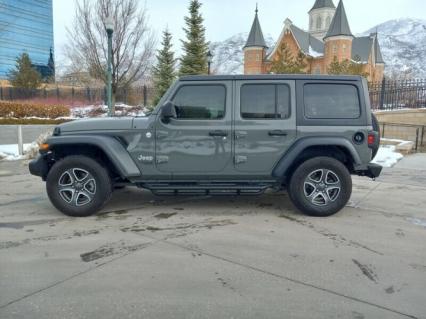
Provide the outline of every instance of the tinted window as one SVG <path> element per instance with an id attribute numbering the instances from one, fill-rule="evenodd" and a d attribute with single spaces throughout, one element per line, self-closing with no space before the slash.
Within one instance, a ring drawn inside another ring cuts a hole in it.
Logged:
<path id="1" fill-rule="evenodd" d="M 282 85 L 264 84 L 254 85 L 250 84 L 241 86 L 241 116 L 246 119 L 287 119 L 290 115 L 290 91 L 288 85 Z"/>
<path id="2" fill-rule="evenodd" d="M 318 119 L 354 119 L 360 117 L 360 103 L 357 89 L 354 85 L 330 84 L 306 84 L 304 87 L 304 95 L 305 115 L 307 118 Z"/>
<path id="3" fill-rule="evenodd" d="M 175 96 L 173 101 L 176 106 L 177 115 L 179 119 L 199 119 L 214 120 L 223 118 L 225 114 L 226 91 L 224 86 L 216 85 L 212 85 L 198 86 L 192 85 L 190 86 L 184 86 L 180 88 Z"/>

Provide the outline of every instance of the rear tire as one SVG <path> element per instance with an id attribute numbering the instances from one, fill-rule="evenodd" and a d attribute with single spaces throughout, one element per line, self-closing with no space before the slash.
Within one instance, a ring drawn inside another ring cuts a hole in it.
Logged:
<path id="1" fill-rule="evenodd" d="M 77 217 L 86 217 L 94 214 L 100 210 L 110 198 L 112 191 L 112 182 L 106 169 L 93 159 L 85 156 L 69 156 L 57 162 L 51 169 L 47 177 L 46 186 L 48 196 L 53 205 L 60 211 L 68 216 Z"/>
<path id="2" fill-rule="evenodd" d="M 345 165 L 339 161 L 329 157 L 316 157 L 302 163 L 295 171 L 291 178 L 288 189 L 290 198 L 295 206 L 303 213 L 310 216 L 319 217 L 327 217 L 335 214 L 345 207 L 349 200 L 352 193 L 352 180 L 349 172 Z"/>

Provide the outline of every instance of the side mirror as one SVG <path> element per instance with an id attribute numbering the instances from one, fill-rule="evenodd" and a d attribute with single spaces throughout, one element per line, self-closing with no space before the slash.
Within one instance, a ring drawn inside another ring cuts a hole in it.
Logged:
<path id="1" fill-rule="evenodd" d="M 161 117 L 163 122 L 165 123 L 169 123 L 171 118 L 177 118 L 177 115 L 175 106 L 171 101 L 167 101 L 162 107 L 161 112 Z"/>

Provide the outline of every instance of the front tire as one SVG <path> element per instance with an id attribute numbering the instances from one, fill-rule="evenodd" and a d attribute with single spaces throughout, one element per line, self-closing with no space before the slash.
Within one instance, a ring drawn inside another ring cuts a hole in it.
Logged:
<path id="1" fill-rule="evenodd" d="M 47 177 L 46 186 L 48 196 L 53 205 L 60 211 L 68 216 L 77 217 L 86 217 L 94 214 L 100 210 L 110 198 L 112 191 L 112 184 L 107 170 L 91 158 L 84 156 L 68 156 L 54 164 Z"/>
<path id="2" fill-rule="evenodd" d="M 352 193 L 352 180 L 349 172 L 345 165 L 339 161 L 328 157 L 316 157 L 302 163 L 295 171 L 291 178 L 288 189 L 290 198 L 295 206 L 302 212 L 307 215 L 317 217 L 327 217 L 335 214 L 345 207 L 349 200 Z"/>

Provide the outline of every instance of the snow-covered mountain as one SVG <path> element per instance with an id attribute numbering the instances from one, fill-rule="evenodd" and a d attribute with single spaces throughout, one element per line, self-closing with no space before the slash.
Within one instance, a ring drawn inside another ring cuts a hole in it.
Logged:
<path id="1" fill-rule="evenodd" d="M 359 35 L 367 35 L 378 30 L 378 35 L 386 65 L 386 71 L 387 75 L 394 76 L 404 74 L 419 78 L 426 78 L 426 20 L 406 19 L 400 19 L 396 20 L 391 20 L 376 26 Z M 214 58 L 212 67 L 215 74 L 239 74 L 243 73 L 243 49 L 249 33 L 239 33 L 221 42 L 215 42 L 210 45 Z M 275 41 L 270 35 L 265 38 L 268 46 L 272 47 Z"/>
<path id="2" fill-rule="evenodd" d="M 381 46 L 384 59 L 386 63 L 386 74 L 392 76 L 396 76 L 404 74 L 419 78 L 426 78 L 426 20 L 410 19 L 403 19 L 391 20 L 378 25 L 363 33 L 363 35 L 367 35 L 377 30 L 379 39 Z"/>
<path id="3" fill-rule="evenodd" d="M 243 74 L 243 63 L 244 59 L 243 48 L 246 42 L 248 37 L 248 33 L 239 33 L 221 42 L 214 42 L 210 44 L 210 49 L 213 55 L 212 71 L 216 74 Z M 268 46 L 272 47 L 274 43 L 274 39 L 270 36 L 266 36 L 265 40 Z"/>

